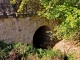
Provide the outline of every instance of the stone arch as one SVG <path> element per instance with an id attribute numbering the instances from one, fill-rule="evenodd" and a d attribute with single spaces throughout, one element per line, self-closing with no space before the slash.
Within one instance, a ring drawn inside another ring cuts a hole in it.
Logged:
<path id="1" fill-rule="evenodd" d="M 56 23 L 57 22 L 55 22 L 52 20 L 46 21 L 45 18 L 42 18 L 38 16 L 31 16 L 33 17 L 21 18 L 16 19 L 14 18 L 9 18 L 1 19 L 0 22 L 0 40 L 4 40 L 6 41 L 4 42 L 11 43 L 15 42 L 13 43 L 20 42 L 27 42 L 29 44 L 33 44 L 33 40 L 34 34 L 35 34 L 37 29 L 41 27 L 45 27 L 45 26 L 50 29 L 51 29 L 51 30 L 54 34 L 54 30 L 53 30 Z"/>
<path id="2" fill-rule="evenodd" d="M 41 26 L 35 31 L 33 38 L 33 46 L 37 48 L 43 48 L 44 49 L 48 47 L 49 45 L 51 47 L 50 43 L 51 44 L 52 44 L 51 41 L 52 43 L 51 39 L 53 34 L 50 27 L 49 27 L 45 25 Z"/>

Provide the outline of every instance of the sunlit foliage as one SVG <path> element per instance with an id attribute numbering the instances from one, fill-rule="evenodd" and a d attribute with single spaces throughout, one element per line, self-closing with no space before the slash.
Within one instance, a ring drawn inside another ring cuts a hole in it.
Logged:
<path id="1" fill-rule="evenodd" d="M 62 23 L 56 27 L 55 28 L 54 30 L 56 31 L 56 36 L 62 37 L 63 38 L 72 36 L 70 35 L 78 36 L 76 35 L 80 36 L 79 32 L 80 34 L 80 0 L 40 0 L 41 7 L 42 5 L 43 7 L 42 11 L 40 11 L 39 10 L 38 15 L 45 17 L 50 20 L 58 20 L 56 19 L 61 20 L 62 20 Z M 18 11 L 19 13 L 22 9 L 23 11 L 23 7 L 26 2 L 30 0 L 22 0 L 21 5 L 19 7 Z"/>

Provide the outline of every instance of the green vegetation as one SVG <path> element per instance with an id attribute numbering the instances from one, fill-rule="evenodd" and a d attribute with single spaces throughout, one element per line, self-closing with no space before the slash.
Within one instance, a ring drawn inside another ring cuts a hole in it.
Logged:
<path id="1" fill-rule="evenodd" d="M 74 54 L 72 53 L 70 53 L 68 57 L 68 60 L 74 60 Z"/>
<path id="2" fill-rule="evenodd" d="M 41 17 L 45 17 L 50 20 L 60 20 L 61 21 L 60 25 L 56 26 L 54 30 L 56 31 L 56 34 L 55 35 L 60 38 L 70 38 L 71 41 L 71 39 L 73 40 L 77 39 L 75 40 L 80 40 L 80 0 L 40 0 L 39 4 L 40 2 L 40 5 L 44 8 L 40 11 L 38 11 L 38 15 L 43 16 Z M 21 0 L 20 6 L 19 7 L 18 12 L 22 11 L 24 7 L 24 3 L 25 4 L 29 1 L 34 2 L 32 1 L 37 1 L 35 0 Z M 16 2 L 15 0 L 10 0 L 14 2 L 12 3 L 11 1 L 12 4 Z"/>
<path id="3" fill-rule="evenodd" d="M 6 58 L 7 55 L 9 51 L 12 51 L 10 50 L 14 47 L 13 46 L 12 44 L 7 44 L 2 41 L 0 41 L 0 58 L 2 59 Z"/>
<path id="4" fill-rule="evenodd" d="M 16 0 L 10 0 L 10 4 L 15 4 L 16 2 Z"/>
<path id="5" fill-rule="evenodd" d="M 36 60 L 56 60 L 54 59 L 64 60 L 64 56 L 66 60 L 66 58 L 69 60 L 74 60 L 74 53 L 72 53 L 66 54 L 67 53 L 64 54 L 62 53 L 58 50 L 53 51 L 51 48 L 45 49 L 37 48 L 39 49 L 34 48 L 33 46 L 26 43 L 22 43 L 20 42 L 13 44 L 7 44 L 2 41 L 0 41 L 0 59 L 3 60 L 11 59 L 12 60 L 27 60 L 27 59 L 31 60 L 35 59 Z"/>
<path id="6" fill-rule="evenodd" d="M 9 44 L 3 43 L 1 40 L 0 45 L 0 59 L 14 59 L 15 60 L 20 59 L 24 60 L 31 59 L 32 60 L 33 58 L 37 60 L 41 60 L 39 59 L 44 60 L 50 59 L 49 60 L 56 58 L 54 57 L 56 57 L 60 59 L 62 58 L 62 55 L 60 51 L 59 50 L 53 51 L 51 48 L 47 49 L 40 49 L 42 48 L 37 49 L 32 46 L 33 45 L 29 45 L 26 43 L 19 43 L 21 42 L 14 44 Z M 47 57 L 47 58 L 46 59 L 46 57 Z"/>
<path id="7" fill-rule="evenodd" d="M 64 60 L 64 56 L 66 60 L 66 58 L 69 60 L 74 60 L 74 53 L 66 54 L 61 53 L 59 50 L 54 50 L 54 52 L 51 48 L 45 49 L 37 48 L 39 49 L 34 48 L 33 46 L 26 43 L 22 43 L 20 42 L 13 44 L 7 44 L 2 41 L 0 41 L 0 59 L 3 60 L 11 59 L 12 60 L 27 60 L 27 59 L 31 60 L 35 59 L 36 60 L 56 60 L 54 59 Z"/>
<path id="8" fill-rule="evenodd" d="M 23 11 L 23 8 L 24 6 L 27 3 L 27 1 L 29 1 L 29 0 L 22 0 L 21 3 L 19 2 L 20 3 L 19 9 L 17 10 L 17 12 L 20 12 Z M 16 4 L 18 1 L 15 0 L 10 0 L 10 4 Z M 20 0 L 19 0 L 20 1 Z"/>
<path id="9" fill-rule="evenodd" d="M 80 42 L 79 43 L 78 41 L 77 46 L 80 46 Z"/>
<path id="10" fill-rule="evenodd" d="M 39 49 L 37 49 L 31 45 L 30 45 L 26 43 L 22 43 L 20 42 L 12 44 L 7 44 L 2 41 L 0 41 L 0 59 L 3 60 L 8 60 L 6 59 L 15 60 L 34 60 L 32 59 L 39 60 L 53 60 L 57 59 L 62 60 L 66 59 L 71 60 L 76 60 L 74 58 L 75 52 L 73 53 L 74 52 L 68 53 L 61 53 L 61 51 L 57 50 L 52 50 L 51 48 L 45 49 L 37 48 Z"/>
<path id="11" fill-rule="evenodd" d="M 54 30 L 56 31 L 56 35 L 57 37 L 68 38 L 69 37 L 75 39 L 72 37 L 79 36 L 80 36 L 79 31 L 80 33 L 80 0 L 40 0 L 41 5 L 45 6 L 44 7 L 44 10 L 40 12 L 39 13 L 40 16 L 43 16 L 47 18 L 48 19 L 58 20 L 56 19 L 61 20 L 62 20 L 62 23 L 56 27 L 55 28 Z M 78 37 L 77 38 L 79 41 L 80 39 L 79 37 Z"/>

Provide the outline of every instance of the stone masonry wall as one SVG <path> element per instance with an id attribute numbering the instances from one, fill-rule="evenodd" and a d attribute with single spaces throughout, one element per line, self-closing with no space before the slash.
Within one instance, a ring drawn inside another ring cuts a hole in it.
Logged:
<path id="1" fill-rule="evenodd" d="M 33 17 L 21 18 L 17 18 L 19 19 L 14 18 L 10 18 L 0 19 L 0 40 L 3 40 L 8 43 L 19 42 L 26 42 L 32 44 L 33 38 L 35 32 L 39 27 L 44 25 L 49 26 L 53 31 L 54 25 L 56 25 L 57 21 L 55 24 L 52 20 L 48 21 L 45 20 L 47 19 L 41 18 L 38 16 L 31 16 Z"/>
<path id="2" fill-rule="evenodd" d="M 0 0 L 0 40 L 3 40 L 8 43 L 20 42 L 18 41 L 30 43 L 32 44 L 33 38 L 35 32 L 39 27 L 44 25 L 49 26 L 53 31 L 54 26 L 58 23 L 51 20 L 46 21 L 46 19 L 44 18 L 42 18 L 36 15 L 36 12 L 40 9 L 41 11 L 41 7 L 39 3 L 39 0 L 35 1 L 37 0 L 29 0 L 27 4 L 25 4 L 25 6 L 23 7 L 25 7 L 21 13 L 19 13 L 20 16 L 16 18 L 16 13 L 18 14 L 16 11 L 19 6 L 18 7 L 19 3 L 20 0 L 15 4 L 11 5 L 10 2 L 10 0 Z M 20 18 L 23 17 L 25 18 Z M 13 18 L 14 16 L 15 18 Z"/>

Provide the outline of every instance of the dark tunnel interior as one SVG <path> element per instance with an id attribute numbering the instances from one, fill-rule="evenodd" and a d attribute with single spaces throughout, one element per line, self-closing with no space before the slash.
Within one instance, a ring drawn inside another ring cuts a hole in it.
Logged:
<path id="1" fill-rule="evenodd" d="M 37 48 L 41 48 L 45 49 L 50 46 L 51 48 L 51 44 L 53 47 L 53 41 L 51 39 L 53 34 L 51 30 L 48 26 L 42 26 L 38 28 L 34 34 L 33 39 L 33 46 Z"/>

